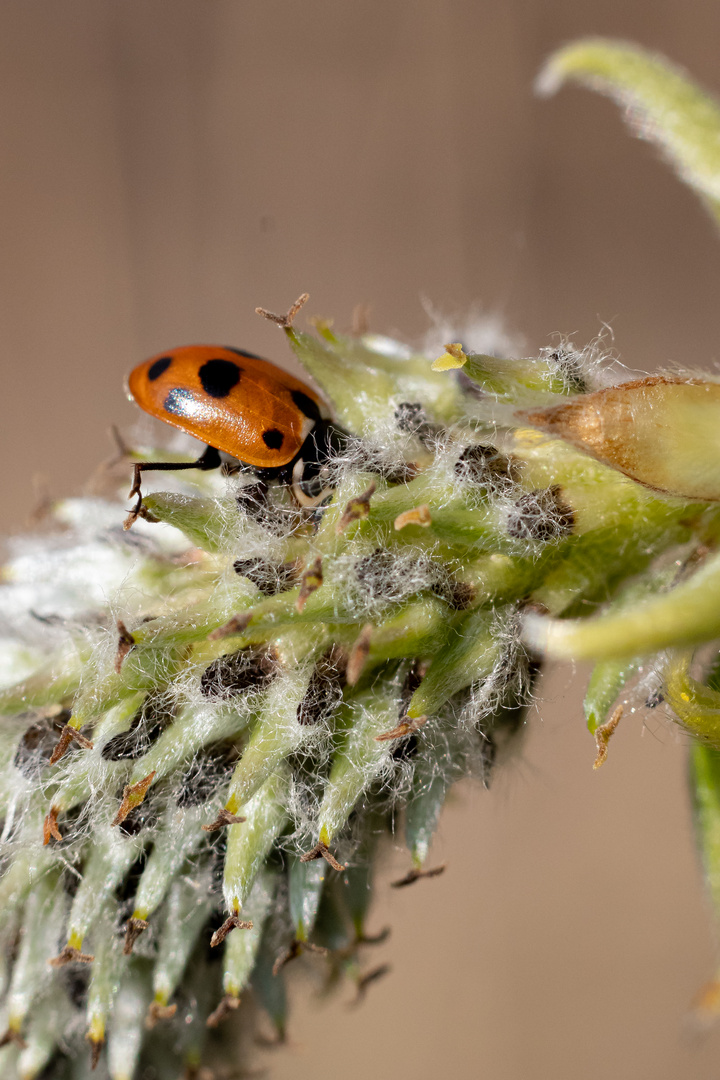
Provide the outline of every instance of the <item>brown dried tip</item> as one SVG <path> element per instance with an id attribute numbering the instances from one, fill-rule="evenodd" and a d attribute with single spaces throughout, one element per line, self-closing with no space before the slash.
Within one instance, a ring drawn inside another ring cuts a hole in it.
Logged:
<path id="1" fill-rule="evenodd" d="M 277 976 L 284 966 L 291 961 L 301 955 L 305 951 L 310 951 L 325 956 L 329 955 L 330 950 L 325 947 L 306 941 L 302 942 L 295 939 L 285 951 L 279 954 L 274 963 L 272 971 L 273 976 Z"/>
<path id="2" fill-rule="evenodd" d="M 355 337 L 361 337 L 365 335 L 369 332 L 369 317 L 372 306 L 368 303 L 359 303 L 353 307 L 350 334 Z"/>
<path id="3" fill-rule="evenodd" d="M 432 520 L 428 504 L 424 504 L 417 507 L 399 514 L 394 521 L 394 527 L 397 532 L 409 525 L 418 525 L 424 527 L 431 526 Z"/>
<path id="4" fill-rule="evenodd" d="M 126 785 L 124 789 L 122 802 L 115 817 L 111 823 L 112 826 L 116 826 L 122 823 L 127 817 L 130 812 L 142 803 L 149 789 L 156 774 L 156 770 L 154 770 L 144 778 L 132 785 Z"/>
<path id="5" fill-rule="evenodd" d="M 218 1027 L 229 1015 L 239 1007 L 241 998 L 230 995 L 225 995 L 217 1007 L 208 1017 L 206 1022 L 206 1026 L 213 1029 Z"/>
<path id="6" fill-rule="evenodd" d="M 255 312 L 265 318 L 275 323 L 284 329 L 292 328 L 293 320 L 309 298 L 309 293 L 302 293 L 292 305 L 285 315 L 281 315 L 275 314 L 261 307 L 256 307 Z"/>
<path id="7" fill-rule="evenodd" d="M 368 623 L 363 628 L 351 649 L 346 668 L 346 679 L 349 686 L 355 686 L 359 680 L 364 668 L 369 654 L 374 625 Z"/>
<path id="8" fill-rule="evenodd" d="M 116 425 L 112 424 L 109 430 L 111 438 L 115 446 L 116 453 L 114 457 L 107 461 L 107 468 L 122 462 L 133 455 L 133 451 Z"/>
<path id="9" fill-rule="evenodd" d="M 149 511 L 142 502 L 138 504 L 126 517 L 123 523 L 123 530 L 128 531 L 139 517 L 150 523 L 159 523 L 160 519 Z"/>
<path id="10" fill-rule="evenodd" d="M 320 587 L 323 583 L 322 562 L 322 558 L 318 556 L 302 576 L 299 594 L 295 606 L 298 613 L 302 612 L 310 595 Z"/>
<path id="11" fill-rule="evenodd" d="M 606 760 L 608 753 L 608 744 L 623 714 L 623 706 L 619 705 L 615 710 L 607 721 L 603 724 L 597 727 L 594 733 L 597 750 L 597 754 L 593 765 L 593 769 L 598 769 Z"/>
<path id="12" fill-rule="evenodd" d="M 251 620 L 252 615 L 249 611 L 232 618 L 224 625 L 212 631 L 208 636 L 208 640 L 218 640 L 230 635 L 243 633 Z"/>
<path id="13" fill-rule="evenodd" d="M 177 1004 L 163 1005 L 155 1001 L 150 1004 L 145 1021 L 145 1026 L 147 1030 L 152 1030 L 159 1021 L 173 1018 L 177 1011 Z"/>
<path id="14" fill-rule="evenodd" d="M 126 928 L 126 932 L 123 951 L 124 955 L 131 955 L 136 941 L 140 936 L 148 927 L 148 921 L 140 918 L 131 917 L 128 921 Z"/>
<path id="15" fill-rule="evenodd" d="M 64 755 L 73 741 L 78 743 L 84 749 L 93 749 L 93 742 L 82 735 L 78 729 L 67 723 L 62 729 L 59 740 L 54 749 L 49 762 L 50 765 L 55 765 Z"/>
<path id="16" fill-rule="evenodd" d="M 356 984 L 356 995 L 355 1000 L 349 1003 L 349 1007 L 356 1007 L 364 1000 L 369 986 L 389 973 L 391 969 L 390 964 L 382 964 L 360 976 Z"/>
<path id="17" fill-rule="evenodd" d="M 135 644 L 135 639 L 132 634 L 128 631 L 122 620 L 117 620 L 117 628 L 119 637 L 115 661 L 115 671 L 119 674 L 121 670 L 124 660 Z"/>
<path id="18" fill-rule="evenodd" d="M 375 741 L 387 741 L 394 740 L 415 732 L 427 722 L 427 715 L 425 715 L 415 718 L 406 717 L 393 729 L 375 737 Z"/>
<path id="19" fill-rule="evenodd" d="M 85 964 L 89 964 L 93 962 L 95 958 L 93 954 L 82 953 L 79 949 L 66 945 L 58 956 L 48 960 L 48 964 L 53 967 L 59 968 L 73 962 Z"/>
<path id="20" fill-rule="evenodd" d="M 210 942 L 211 947 L 216 947 L 223 942 L 230 932 L 235 929 L 252 929 L 253 925 L 252 921 L 241 921 L 238 913 L 233 913 L 214 933 Z"/>
<path id="21" fill-rule="evenodd" d="M 363 945 L 376 945 L 384 943 L 391 934 L 391 927 L 386 926 L 376 934 L 369 935 L 363 932 L 359 933 L 356 938 L 354 943 L 356 946 Z"/>
<path id="22" fill-rule="evenodd" d="M 216 831 L 226 826 L 245 822 L 246 818 L 231 813 L 223 807 L 219 812 L 215 820 L 210 824 L 201 826 L 202 830 L 208 832 Z"/>
<path id="23" fill-rule="evenodd" d="M 348 501 L 342 516 L 336 525 L 336 534 L 340 535 L 350 523 L 367 518 L 370 510 L 370 499 L 375 492 L 377 486 L 374 480 L 364 493 Z"/>
<path id="24" fill-rule="evenodd" d="M 454 358 L 463 362 L 464 363 L 467 358 L 461 343 L 451 343 L 444 346 L 446 352 Z"/>
<path id="25" fill-rule="evenodd" d="M 432 878 L 441 875 L 446 870 L 446 864 L 442 864 L 429 869 L 413 869 L 401 879 L 391 883 L 391 887 L 396 888 L 401 888 L 410 885 L 423 878 Z"/>
<path id="26" fill-rule="evenodd" d="M 561 405 L 518 412 L 518 419 L 570 444 L 650 488 L 689 500 L 720 501 L 720 470 L 714 456 L 707 454 L 707 432 L 715 430 L 720 394 L 720 384 L 713 381 L 654 376 L 579 394 Z"/>
<path id="27" fill-rule="evenodd" d="M 47 846 L 52 838 L 59 842 L 63 839 L 62 835 L 57 824 L 57 819 L 60 811 L 60 807 L 52 806 L 49 811 L 44 820 L 43 827 L 43 845 Z"/>
<path id="28" fill-rule="evenodd" d="M 13 1029 L 9 1027 L 0 1038 L 0 1048 L 12 1044 L 16 1046 L 20 1050 L 25 1050 L 27 1046 L 19 1031 Z"/>
<path id="29" fill-rule="evenodd" d="M 339 863 L 332 854 L 326 844 L 321 841 L 319 841 L 314 848 L 300 856 L 300 861 L 304 863 L 322 858 L 336 871 L 342 871 L 346 869 L 345 865 Z"/>
<path id="30" fill-rule="evenodd" d="M 104 1038 L 98 1039 L 94 1039 L 89 1033 L 86 1038 L 90 1045 L 91 1065 L 91 1070 L 94 1071 L 99 1063 L 105 1042 Z"/>

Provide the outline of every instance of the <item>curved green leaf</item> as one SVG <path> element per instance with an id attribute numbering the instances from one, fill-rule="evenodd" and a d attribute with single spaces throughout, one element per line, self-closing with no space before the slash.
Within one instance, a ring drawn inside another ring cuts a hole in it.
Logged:
<path id="1" fill-rule="evenodd" d="M 537 86 L 539 93 L 552 94 L 566 81 L 571 79 L 609 96 L 624 107 L 626 119 L 638 136 L 659 145 L 665 152 L 683 180 L 699 193 L 720 222 L 720 106 L 710 95 L 698 86 L 679 68 L 663 57 L 627 43 L 597 38 L 581 40 L 565 47 L 551 56 L 538 78 Z"/>

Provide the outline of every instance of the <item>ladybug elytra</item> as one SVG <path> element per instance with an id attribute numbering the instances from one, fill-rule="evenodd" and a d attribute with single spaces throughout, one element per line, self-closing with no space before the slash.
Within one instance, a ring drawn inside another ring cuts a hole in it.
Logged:
<path id="1" fill-rule="evenodd" d="M 131 518 L 138 514 L 142 501 L 140 485 L 143 470 L 213 469 L 221 465 L 219 450 L 252 467 L 263 481 L 274 479 L 291 483 L 297 500 L 304 504 L 312 502 L 302 491 L 300 482 L 316 476 L 332 445 L 334 431 L 324 403 L 310 387 L 268 361 L 247 352 L 228 347 L 194 344 L 158 354 L 133 369 L 128 380 L 129 395 L 148 413 L 206 442 L 206 450 L 194 463 L 142 462 L 135 465 L 134 483 L 129 497 L 139 496 Z"/>

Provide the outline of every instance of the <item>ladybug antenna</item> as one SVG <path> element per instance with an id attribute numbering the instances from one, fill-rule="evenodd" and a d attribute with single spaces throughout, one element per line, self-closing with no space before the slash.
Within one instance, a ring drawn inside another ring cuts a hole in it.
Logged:
<path id="1" fill-rule="evenodd" d="M 302 293 L 291 306 L 286 314 L 280 315 L 271 312 L 261 307 L 256 307 L 255 312 L 265 318 L 275 323 L 283 329 L 290 329 L 296 316 L 309 298 L 309 293 Z"/>

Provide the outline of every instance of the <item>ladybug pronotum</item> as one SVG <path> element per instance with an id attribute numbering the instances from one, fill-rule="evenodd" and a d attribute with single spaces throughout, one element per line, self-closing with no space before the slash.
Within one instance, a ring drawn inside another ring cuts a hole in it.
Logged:
<path id="1" fill-rule="evenodd" d="M 132 518 L 138 514 L 142 501 L 140 486 L 142 472 L 150 470 L 211 469 L 221 466 L 219 450 L 252 467 L 263 481 L 273 479 L 291 483 L 294 495 L 302 505 L 315 502 L 302 492 L 301 482 L 316 475 L 331 446 L 334 431 L 324 403 L 310 387 L 268 361 L 244 351 L 222 346 L 192 345 L 158 354 L 133 369 L 128 380 L 129 395 L 148 413 L 206 442 L 206 451 L 194 462 L 137 462 L 130 497 L 139 496 Z"/>

